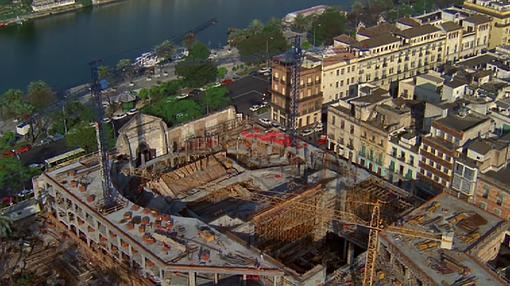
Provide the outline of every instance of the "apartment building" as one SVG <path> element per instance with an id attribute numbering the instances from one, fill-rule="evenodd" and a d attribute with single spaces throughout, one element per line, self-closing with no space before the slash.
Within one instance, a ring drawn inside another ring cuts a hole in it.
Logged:
<path id="1" fill-rule="evenodd" d="M 320 122 L 323 99 L 321 88 L 321 60 L 306 55 L 301 65 L 299 83 L 299 93 L 297 105 L 298 113 L 298 117 L 296 123 L 298 129 L 305 128 Z M 272 120 L 278 122 L 283 126 L 289 126 L 288 117 L 291 112 L 291 98 L 292 92 L 291 88 L 292 66 L 295 60 L 289 53 L 287 53 L 273 57 L 272 64 L 271 105 L 271 114 Z"/>
<path id="2" fill-rule="evenodd" d="M 474 15 L 451 21 L 444 20 L 440 16 L 436 23 L 420 24 L 420 20 L 412 19 L 404 21 L 399 21 L 396 25 L 385 23 L 372 27 L 359 29 L 355 38 L 345 35 L 340 35 L 334 39 L 334 46 L 324 52 L 322 75 L 323 81 L 322 88 L 325 104 L 353 94 L 356 84 L 369 83 L 388 89 L 391 83 L 402 79 L 409 78 L 435 68 L 449 61 L 455 61 L 461 58 L 477 54 L 483 49 L 488 47 L 490 28 L 490 19 L 481 15 Z"/>
<path id="3" fill-rule="evenodd" d="M 31 6 L 33 11 L 37 12 L 41 11 L 45 11 L 62 7 L 70 5 L 73 5 L 77 2 L 74 0 L 33 0 Z"/>
<path id="4" fill-rule="evenodd" d="M 358 164 L 374 173 L 386 178 L 388 177 L 388 164 L 389 134 L 398 129 L 410 126 L 412 123 L 410 109 L 394 105 L 391 98 L 386 90 L 368 85 L 363 85 L 359 90 L 359 95 L 345 100 L 342 100 L 335 104 L 330 105 L 328 109 L 328 126 L 327 130 L 328 138 L 328 146 L 330 150 L 334 150 L 337 154 L 354 163 Z"/>
<path id="5" fill-rule="evenodd" d="M 419 172 L 419 164 L 420 158 L 419 149 L 420 143 L 417 135 L 412 129 L 404 129 L 404 130 L 390 134 L 389 141 L 388 155 L 389 157 L 387 169 L 388 169 L 388 179 L 392 182 L 403 182 L 416 180 Z"/>
<path id="6" fill-rule="evenodd" d="M 506 135 L 500 138 L 480 138 L 476 139 L 468 146 L 463 154 L 455 161 L 454 174 L 450 191 L 458 197 L 471 202 L 476 198 L 475 193 L 482 193 L 481 188 L 476 187 L 482 176 L 488 179 L 487 172 L 497 172 L 505 167 L 510 157 L 510 135 Z"/>
<path id="7" fill-rule="evenodd" d="M 491 29 L 488 48 L 493 49 L 499 46 L 510 45 L 510 3 L 503 0 L 465 0 L 463 6 L 466 10 L 491 18 Z"/>
<path id="8" fill-rule="evenodd" d="M 489 133 L 492 129 L 492 123 L 489 118 L 470 113 L 462 109 L 456 114 L 451 114 L 445 117 L 432 122 L 431 132 L 423 138 L 420 151 L 421 160 L 419 164 L 420 170 L 419 178 L 434 185 L 439 190 L 450 187 L 453 175 L 455 161 L 460 157 L 462 150 L 466 143 Z"/>
<path id="9" fill-rule="evenodd" d="M 496 171 L 493 170 L 479 175 L 475 193 L 473 199 L 473 204 L 503 219 L 510 219 L 510 166 L 506 166 L 506 167 Z"/>

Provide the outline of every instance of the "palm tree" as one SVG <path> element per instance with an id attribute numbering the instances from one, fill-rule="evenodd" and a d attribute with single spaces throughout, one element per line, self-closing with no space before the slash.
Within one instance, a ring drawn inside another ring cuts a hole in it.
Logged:
<path id="1" fill-rule="evenodd" d="M 0 216 L 0 238 L 4 238 L 8 237 L 12 234 L 12 230 L 11 225 L 12 227 L 12 221 L 8 217 L 1 215 Z"/>

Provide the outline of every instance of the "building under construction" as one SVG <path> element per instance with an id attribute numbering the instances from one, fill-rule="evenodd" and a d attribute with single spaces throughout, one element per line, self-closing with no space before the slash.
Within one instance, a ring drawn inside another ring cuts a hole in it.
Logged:
<path id="1" fill-rule="evenodd" d="M 146 200 L 129 200 L 120 194 L 109 208 L 104 208 L 99 159 L 92 155 L 45 173 L 33 181 L 37 196 L 45 197 L 46 207 L 51 215 L 98 254 L 109 256 L 159 285 L 243 285 L 249 280 L 257 280 L 260 285 L 374 285 L 375 281 L 382 283 L 398 281 L 404 285 L 444 285 L 436 278 L 445 275 L 447 285 L 476 285 L 468 283 L 478 281 L 479 285 L 505 285 L 483 264 L 492 258 L 493 248 L 499 245 L 505 225 L 499 219 L 445 195 L 424 204 L 406 192 L 370 175 L 365 171 L 303 142 L 291 147 L 289 136 L 274 129 L 265 130 L 232 115 L 213 121 L 201 119 L 205 124 L 192 124 L 168 130 L 152 117 L 143 117 L 129 123 L 117 144 L 120 153 L 112 163 L 111 178 L 118 191 L 124 194 L 137 189 L 150 198 Z M 453 231 L 453 250 L 440 250 L 445 241 Z M 148 142 L 146 134 L 159 134 L 159 139 Z M 179 134 L 179 138 L 168 144 L 169 134 Z M 430 241 L 415 237 L 430 237 Z"/>

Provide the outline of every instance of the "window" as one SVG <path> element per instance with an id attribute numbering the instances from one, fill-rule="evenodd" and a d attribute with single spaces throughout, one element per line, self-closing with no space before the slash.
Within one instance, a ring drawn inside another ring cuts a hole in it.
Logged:
<path id="1" fill-rule="evenodd" d="M 410 155 L 409 163 L 410 165 L 414 165 L 414 156 L 412 155 Z"/>
<path id="2" fill-rule="evenodd" d="M 334 127 L 335 123 L 336 117 L 333 115 L 331 117 L 331 123 Z"/>
<path id="3" fill-rule="evenodd" d="M 489 194 L 489 188 L 486 186 L 484 186 L 483 189 L 482 197 L 485 199 L 487 199 Z"/>
<path id="4" fill-rule="evenodd" d="M 483 202 L 480 203 L 480 208 L 484 210 L 486 210 L 487 206 L 487 203 Z"/>
<path id="5" fill-rule="evenodd" d="M 501 216 L 501 212 L 502 214 L 501 209 L 495 209 L 494 213 L 498 216 Z"/>
<path id="6" fill-rule="evenodd" d="M 406 158 L 405 153 L 404 151 L 401 151 L 400 158 L 405 161 Z"/>
<path id="7" fill-rule="evenodd" d="M 351 125 L 350 128 L 350 134 L 354 134 L 354 125 Z"/>
<path id="8" fill-rule="evenodd" d="M 503 195 L 500 192 L 497 197 L 496 202 L 498 206 L 502 206 L 504 201 Z"/>
<path id="9" fill-rule="evenodd" d="M 392 147 L 392 156 L 395 157 L 396 157 L 397 153 L 397 149 L 394 147 Z"/>
<path id="10" fill-rule="evenodd" d="M 345 125 L 345 124 L 344 120 L 341 120 L 340 124 L 340 128 L 343 129 L 344 129 Z"/>

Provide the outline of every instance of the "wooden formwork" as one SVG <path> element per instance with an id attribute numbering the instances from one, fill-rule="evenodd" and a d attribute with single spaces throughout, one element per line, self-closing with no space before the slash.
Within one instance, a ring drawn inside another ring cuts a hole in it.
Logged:
<path id="1" fill-rule="evenodd" d="M 323 185 L 317 185 L 255 216 L 252 220 L 255 226 L 255 232 L 258 239 L 258 243 L 259 247 L 273 250 L 287 243 L 299 240 L 307 236 L 311 236 L 315 240 L 321 239 L 325 235 L 326 229 L 325 225 L 330 223 L 333 215 L 330 210 L 332 210 L 331 204 L 335 204 L 333 200 L 325 194 L 325 189 Z"/>

